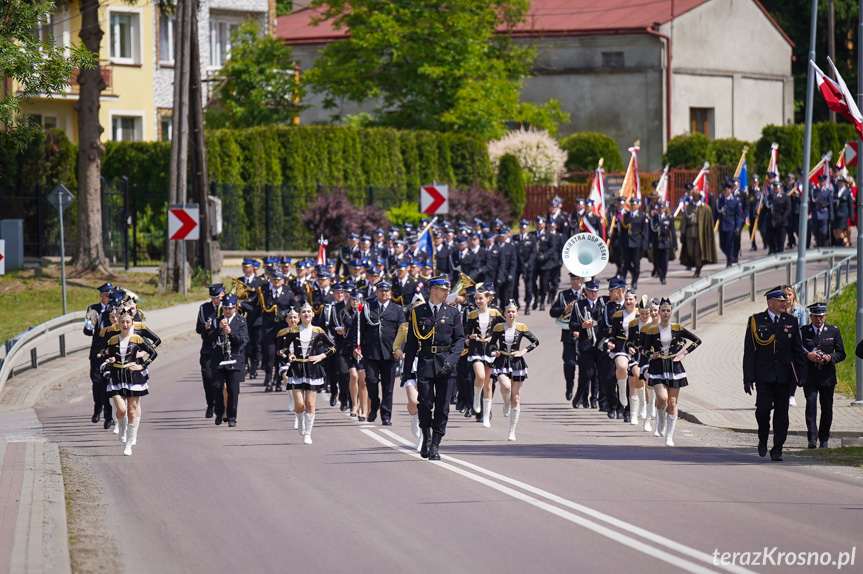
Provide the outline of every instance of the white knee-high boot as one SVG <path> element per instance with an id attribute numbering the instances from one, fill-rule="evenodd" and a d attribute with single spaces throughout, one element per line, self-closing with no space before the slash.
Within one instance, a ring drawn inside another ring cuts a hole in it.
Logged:
<path id="1" fill-rule="evenodd" d="M 305 436 L 305 425 L 306 421 L 305 416 L 305 412 L 295 413 L 295 428 L 298 432 L 300 436 Z"/>
<path id="2" fill-rule="evenodd" d="M 113 430 L 113 434 L 121 434 L 121 418 L 116 415 L 116 411 L 115 410 L 114 415 L 115 421 L 116 423 Z M 121 442 L 125 442 L 123 438 L 121 438 Z M 122 421 L 123 422 L 125 422 L 125 415 Z"/>
<path id="3" fill-rule="evenodd" d="M 131 456 L 132 454 L 132 445 L 136 442 L 138 427 L 138 423 L 134 424 L 128 424 L 127 429 L 127 436 L 126 445 L 124 449 L 124 455 Z"/>
<path id="4" fill-rule="evenodd" d="M 508 438 L 509 441 L 516 441 L 516 435 L 515 433 L 520 413 L 520 407 L 513 407 L 511 410 L 510 422 L 510 426 Z"/>
<path id="5" fill-rule="evenodd" d="M 677 415 L 672 415 L 668 414 L 667 417 L 667 424 L 665 434 L 666 446 L 674 446 L 673 438 L 673 434 L 675 429 L 677 419 Z"/>
<path id="6" fill-rule="evenodd" d="M 482 398 L 482 421 L 483 427 L 488 428 L 491 426 L 490 423 L 492 403 L 492 399 L 488 399 Z"/>
<path id="7" fill-rule="evenodd" d="M 304 413 L 305 419 L 305 425 L 304 444 L 312 444 L 311 433 L 314 421 L 315 414 Z"/>
<path id="8" fill-rule="evenodd" d="M 665 436 L 665 428 L 667 412 L 665 408 L 657 411 L 657 418 L 654 436 L 661 437 Z"/>
<path id="9" fill-rule="evenodd" d="M 631 418 L 630 422 L 633 426 L 638 424 L 638 420 L 640 408 L 640 403 L 638 394 L 634 394 L 629 396 L 630 418 Z"/>
<path id="10" fill-rule="evenodd" d="M 411 429 L 412 435 L 416 438 L 420 438 L 421 434 L 419 427 L 418 417 L 418 413 L 410 415 L 411 423 Z"/>
<path id="11" fill-rule="evenodd" d="M 117 417 L 116 425 L 115 429 L 117 430 L 119 437 L 120 442 L 126 443 L 127 439 L 128 422 L 126 416 L 121 418 Z"/>
<path id="12" fill-rule="evenodd" d="M 511 393 L 505 393 L 501 393 L 503 400 L 503 416 L 505 417 L 509 416 L 511 408 L 510 399 L 511 401 Z"/>
<path id="13" fill-rule="evenodd" d="M 640 408 L 638 414 L 639 418 L 644 419 L 648 419 L 648 409 L 646 393 L 646 387 L 641 387 L 636 389 L 636 392 L 638 396 Z"/>
<path id="14" fill-rule="evenodd" d="M 295 403 L 292 390 L 288 390 L 288 409 L 292 411 L 295 409 Z"/>
<path id="15" fill-rule="evenodd" d="M 478 387 L 474 386 L 474 392 L 473 409 L 474 413 L 478 413 L 480 411 L 483 394 L 483 387 Z"/>
<path id="16" fill-rule="evenodd" d="M 656 418 L 657 414 L 657 410 L 655 402 L 656 397 L 655 396 L 655 391 L 651 386 L 646 389 L 648 390 L 649 412 L 649 418 Z"/>
<path id="17" fill-rule="evenodd" d="M 139 417 L 136 417 L 136 422 L 134 426 L 134 432 L 130 437 L 128 428 L 132 425 L 129 425 L 128 420 L 126 425 L 127 429 L 127 444 L 130 442 L 132 446 L 136 446 L 138 430 L 140 428 L 141 420 Z"/>
<path id="18" fill-rule="evenodd" d="M 627 383 L 627 378 L 617 379 L 618 393 L 619 398 L 620 396 L 621 402 L 621 408 L 623 408 L 623 399 L 628 397 L 627 390 L 626 391 Z"/>

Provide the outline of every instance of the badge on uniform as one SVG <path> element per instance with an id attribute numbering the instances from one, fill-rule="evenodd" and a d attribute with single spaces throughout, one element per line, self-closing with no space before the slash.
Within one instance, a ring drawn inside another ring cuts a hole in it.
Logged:
<path id="1" fill-rule="evenodd" d="M 445 324 L 446 321 L 445 318 L 444 318 L 440 320 L 441 324 Z"/>

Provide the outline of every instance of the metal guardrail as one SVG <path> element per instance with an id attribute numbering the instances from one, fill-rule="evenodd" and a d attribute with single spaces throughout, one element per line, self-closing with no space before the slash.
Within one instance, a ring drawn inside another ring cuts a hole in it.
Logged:
<path id="1" fill-rule="evenodd" d="M 792 273 L 797 257 L 797 253 L 784 253 L 773 255 L 725 269 L 693 282 L 671 294 L 668 299 L 675 305 L 674 322 L 680 322 L 680 310 L 688 305 L 690 309 L 690 324 L 693 329 L 697 328 L 697 321 L 699 310 L 699 298 L 712 291 L 717 291 L 717 311 L 720 316 L 724 314 L 725 300 L 725 288 L 730 284 L 745 279 L 749 280 L 750 301 L 755 301 L 757 294 L 757 275 L 786 268 L 786 284 L 792 284 Z M 856 248 L 818 248 L 807 252 L 807 263 L 829 261 L 830 267 L 813 275 L 802 282 L 795 284 L 800 304 L 805 307 L 816 296 L 818 282 L 823 281 L 823 295 L 828 299 L 837 293 L 846 285 L 856 280 L 856 274 L 850 274 L 851 265 L 856 258 Z M 842 279 L 844 269 L 844 284 Z"/>
<path id="2" fill-rule="evenodd" d="M 38 358 L 37 347 L 59 336 L 60 356 L 66 357 L 65 335 L 83 328 L 86 311 L 78 311 L 57 317 L 21 333 L 15 337 L 6 341 L 6 356 L 0 362 L 0 393 L 5 386 L 6 381 L 11 377 L 13 365 L 19 356 L 29 351 L 32 368 L 38 368 Z"/>

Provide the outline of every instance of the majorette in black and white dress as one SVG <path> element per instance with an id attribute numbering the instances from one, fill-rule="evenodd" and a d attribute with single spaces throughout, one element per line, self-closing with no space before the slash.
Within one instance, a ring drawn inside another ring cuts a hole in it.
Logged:
<path id="1" fill-rule="evenodd" d="M 687 355 L 701 344 L 701 340 L 681 325 L 676 323 L 670 323 L 668 327 L 664 328 L 660 325 L 652 325 L 644 329 L 644 345 L 642 351 L 649 359 L 648 376 L 648 385 L 652 386 L 660 384 L 673 388 L 681 388 L 689 385 L 682 362 L 673 360 L 683 349 L 687 341 L 692 342 L 686 350 Z M 660 353 L 659 358 L 649 358 L 654 353 Z"/>
<path id="2" fill-rule="evenodd" d="M 614 343 L 615 348 L 608 351 L 609 357 L 613 360 L 620 356 L 626 357 L 630 363 L 629 368 L 637 364 L 627 348 L 628 334 L 629 334 L 628 327 L 633 320 L 638 318 L 637 309 L 628 314 L 625 307 L 613 314 L 611 326 L 611 339 Z"/>
<path id="3" fill-rule="evenodd" d="M 492 331 L 490 349 L 490 353 L 499 352 L 500 356 L 495 359 L 492 371 L 492 375 L 503 375 L 515 382 L 523 382 L 527 377 L 528 373 L 525 358 L 513 355 L 520 350 L 522 339 L 527 338 L 531 343 L 526 349 L 527 353 L 539 346 L 539 341 L 536 336 L 532 334 L 524 323 L 516 323 L 510 328 L 504 323 L 498 323 Z"/>
<path id="4" fill-rule="evenodd" d="M 470 312 L 465 327 L 465 336 L 468 341 L 468 351 L 467 360 L 470 364 L 480 361 L 490 367 L 496 361 L 490 349 L 490 345 L 494 328 L 498 325 L 504 323 L 504 319 L 500 311 L 496 308 L 488 307 L 485 312 L 475 309 Z M 470 335 L 476 335 L 476 339 L 470 339 Z"/>
<path id="5" fill-rule="evenodd" d="M 110 337 L 101 356 L 106 360 L 102 367 L 108 378 L 107 395 L 111 397 L 118 395 L 125 397 L 139 397 L 149 395 L 146 368 L 157 357 L 157 353 L 152 345 L 141 336 L 133 332 L 124 338 L 121 333 Z M 145 370 L 130 370 L 129 367 L 136 364 L 143 366 Z M 139 351 L 147 352 L 147 357 L 140 358 L 136 357 Z M 106 361 L 111 358 L 116 359 L 112 364 Z"/>
<path id="6" fill-rule="evenodd" d="M 287 384 L 293 389 L 297 390 L 321 392 L 324 383 L 326 362 L 312 363 L 309 358 L 324 353 L 328 358 L 336 353 L 334 342 L 321 327 L 311 326 L 305 328 L 300 325 L 282 330 L 277 337 L 281 339 L 281 348 L 286 356 L 281 359 L 285 364 L 289 362 L 289 357 L 292 352 L 296 359 L 279 368 L 288 372 Z"/>

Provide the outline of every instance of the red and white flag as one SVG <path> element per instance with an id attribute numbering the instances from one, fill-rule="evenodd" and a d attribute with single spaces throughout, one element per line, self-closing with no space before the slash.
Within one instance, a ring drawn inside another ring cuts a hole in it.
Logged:
<path id="1" fill-rule="evenodd" d="M 826 58 L 832 69 L 836 80 L 831 79 L 825 75 L 821 69 L 810 59 L 810 64 L 813 68 L 816 75 L 817 86 L 825 100 L 829 109 L 841 115 L 854 124 L 859 136 L 863 139 L 863 118 L 853 96 L 830 58 Z"/>
<path id="2" fill-rule="evenodd" d="M 589 198 L 594 204 L 594 212 L 600 216 L 602 228 L 601 232 L 604 241 L 606 240 L 605 221 L 606 215 L 604 178 L 603 160 L 601 157 L 598 168 L 595 171 L 595 175 L 591 183 L 591 188 Z M 598 230 L 587 230 L 598 235 Z"/>
<path id="3" fill-rule="evenodd" d="M 703 196 L 706 200 L 708 189 L 707 175 L 709 170 L 709 163 L 705 162 L 701 169 L 692 183 L 693 187 L 698 190 L 702 192 Z"/>
<path id="4" fill-rule="evenodd" d="M 326 265 L 327 258 L 326 255 L 326 247 L 328 244 L 328 240 L 321 236 L 318 241 L 319 245 L 317 260 L 317 265 Z"/>
<path id="5" fill-rule="evenodd" d="M 668 173 L 669 165 L 667 164 L 664 168 L 661 176 L 659 180 L 657 185 L 656 190 L 660 197 L 661 201 L 667 204 L 668 202 Z"/>
<path id="6" fill-rule="evenodd" d="M 841 176 L 847 179 L 848 177 L 848 172 L 845 157 L 845 148 L 843 147 L 841 152 L 837 161 L 834 165 L 839 171 Z"/>
<path id="7" fill-rule="evenodd" d="M 823 156 L 819 162 L 811 169 L 808 175 L 808 182 L 813 185 L 819 185 L 818 177 L 823 174 L 829 178 L 830 176 L 830 159 L 832 155 L 830 151 L 827 155 Z"/>
<path id="8" fill-rule="evenodd" d="M 771 172 L 779 176 L 778 159 L 778 143 L 772 143 L 771 145 L 770 160 L 769 160 L 767 172 Z"/>

